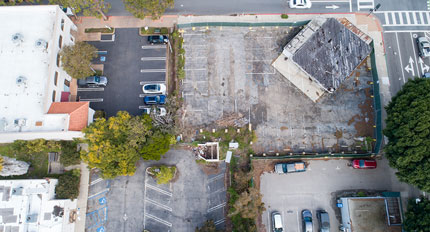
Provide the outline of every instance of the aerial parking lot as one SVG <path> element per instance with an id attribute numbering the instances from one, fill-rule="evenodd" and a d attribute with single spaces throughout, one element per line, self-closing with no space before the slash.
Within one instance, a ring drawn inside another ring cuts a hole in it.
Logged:
<path id="1" fill-rule="evenodd" d="M 166 44 L 157 44 L 151 45 L 148 41 L 148 37 L 139 35 L 139 28 L 122 28 L 120 29 L 115 29 L 115 34 L 114 41 L 106 41 L 88 42 L 97 48 L 99 55 L 94 61 L 95 66 L 99 65 L 103 65 L 103 76 L 107 76 L 108 82 L 106 87 L 95 87 L 90 88 L 81 86 L 78 90 L 78 96 L 81 101 L 89 101 L 91 109 L 98 110 L 104 110 L 107 117 L 113 116 L 117 112 L 122 110 L 127 111 L 132 115 L 139 115 L 143 113 L 143 108 L 148 107 L 144 102 L 144 97 L 149 95 L 142 92 L 142 85 L 155 83 L 166 84 L 166 58 L 168 53 Z"/>
<path id="2" fill-rule="evenodd" d="M 263 199 L 266 209 L 262 216 L 262 221 L 267 232 L 271 230 L 271 223 L 270 214 L 274 211 L 279 211 L 282 217 L 284 231 L 293 232 L 302 232 L 302 225 L 301 212 L 305 209 L 310 210 L 313 216 L 313 231 L 318 231 L 317 210 L 324 210 L 329 213 L 330 223 L 330 231 L 338 231 L 340 223 L 339 212 L 336 208 L 336 194 L 357 190 L 394 191 L 401 192 L 404 206 L 408 197 L 418 196 L 419 192 L 406 184 L 399 182 L 395 175 L 393 170 L 389 168 L 387 159 L 377 160 L 379 166 L 375 169 L 353 169 L 349 164 L 351 160 L 341 160 L 313 160 L 307 162 L 307 170 L 302 172 L 283 174 L 277 174 L 273 172 L 266 172 L 261 175 L 261 179 L 260 190 L 263 195 Z M 269 161 L 273 164 L 265 163 L 273 168 L 274 163 L 284 161 Z M 267 162 L 268 161 L 254 160 L 254 164 Z"/>
<path id="3" fill-rule="evenodd" d="M 276 27 L 207 27 L 184 28 L 185 69 L 186 75 L 181 87 L 181 93 L 184 99 L 184 124 L 190 137 L 199 128 L 213 129 L 223 127 L 218 124 L 227 118 L 237 117 L 236 119 L 251 123 L 252 127 L 256 132 L 258 140 L 253 146 L 253 150 L 257 153 L 321 152 L 351 152 L 362 149 L 354 138 L 373 136 L 373 124 L 372 76 L 368 68 L 369 59 L 365 60 L 342 84 L 340 88 L 331 94 L 326 93 L 315 103 L 307 97 L 272 66 L 272 62 L 277 58 L 288 41 L 298 33 L 301 28 L 281 26 Z"/>

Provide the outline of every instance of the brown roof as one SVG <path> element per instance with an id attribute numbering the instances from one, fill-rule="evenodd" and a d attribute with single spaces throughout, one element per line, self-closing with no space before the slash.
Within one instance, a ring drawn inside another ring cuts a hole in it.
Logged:
<path id="1" fill-rule="evenodd" d="M 50 107 L 48 114 L 70 114 L 69 128 L 67 128 L 71 131 L 80 131 L 87 126 L 88 122 L 89 102 L 53 102 Z"/>

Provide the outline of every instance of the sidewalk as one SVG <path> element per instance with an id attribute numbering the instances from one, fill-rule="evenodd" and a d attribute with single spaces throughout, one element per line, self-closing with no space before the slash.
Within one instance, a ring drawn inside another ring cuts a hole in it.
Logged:
<path id="1" fill-rule="evenodd" d="M 86 216 L 88 195 L 89 181 L 90 172 L 87 166 L 83 161 L 80 165 L 81 175 L 79 191 L 79 195 L 77 201 L 77 219 L 75 223 L 75 232 L 80 232 L 85 231 Z"/>
<path id="2" fill-rule="evenodd" d="M 99 40 L 100 36 L 100 33 L 85 33 L 85 28 L 103 28 L 107 27 L 118 28 L 138 28 L 147 26 L 150 27 L 173 27 L 177 22 L 177 16 L 171 15 L 167 15 L 162 17 L 158 20 L 151 20 L 150 18 L 140 19 L 136 18 L 133 16 L 109 16 L 109 19 L 106 21 L 93 17 L 81 17 L 77 20 L 72 18 L 73 22 L 75 23 L 78 28 L 77 35 L 77 41 L 90 41 Z"/>

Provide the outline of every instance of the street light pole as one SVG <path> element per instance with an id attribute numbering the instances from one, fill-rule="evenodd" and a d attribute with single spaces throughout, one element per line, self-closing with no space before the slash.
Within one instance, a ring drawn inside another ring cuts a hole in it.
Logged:
<path id="1" fill-rule="evenodd" d="M 367 17 L 371 15 L 372 13 L 377 11 L 381 6 L 381 5 L 379 2 L 374 8 L 369 10 L 369 15 L 368 13 Z"/>

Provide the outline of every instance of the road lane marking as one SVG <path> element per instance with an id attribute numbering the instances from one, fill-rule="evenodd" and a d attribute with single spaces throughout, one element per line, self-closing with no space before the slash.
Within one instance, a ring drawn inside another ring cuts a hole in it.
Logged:
<path id="1" fill-rule="evenodd" d="M 388 12 L 384 12 L 385 22 L 386 25 L 390 25 L 388 14 Z"/>
<path id="2" fill-rule="evenodd" d="M 172 227 L 172 224 L 169 222 L 159 218 L 150 214 L 145 213 L 144 216 L 149 218 L 153 220 L 161 223 L 169 227 Z"/>
<path id="3" fill-rule="evenodd" d="M 172 197 L 172 193 L 167 191 L 151 185 L 147 184 L 146 185 L 147 187 L 161 193 L 166 195 Z"/>
<path id="4" fill-rule="evenodd" d="M 397 49 L 399 53 L 399 58 L 401 66 L 402 73 L 403 79 L 404 84 L 405 82 L 405 77 L 404 73 L 403 68 L 402 58 L 399 44 L 398 37 L 397 33 L 395 33 L 396 37 L 397 47 Z"/>
<path id="5" fill-rule="evenodd" d="M 414 53 L 414 58 L 413 58 L 415 62 L 416 67 L 418 76 L 420 76 L 420 71 L 418 67 L 418 62 L 416 62 L 416 59 L 417 55 L 415 49 L 415 45 L 414 40 L 412 34 L 413 33 L 410 33 L 412 48 L 412 49 Z"/>
<path id="6" fill-rule="evenodd" d="M 400 24 L 404 25 L 402 24 L 404 24 L 403 19 L 403 15 L 400 13 L 398 13 L 399 17 Z"/>
<path id="7" fill-rule="evenodd" d="M 157 202 L 153 200 L 147 198 L 144 200 L 154 205 L 169 211 L 172 212 L 172 208 L 165 205 Z"/>
<path id="8" fill-rule="evenodd" d="M 416 18 L 416 13 L 413 12 L 412 14 L 414 22 L 416 23 L 414 24 L 418 24 L 417 17 Z"/>

